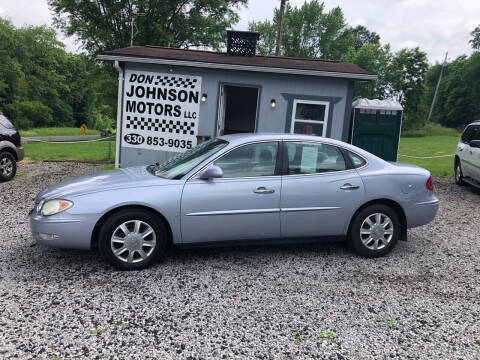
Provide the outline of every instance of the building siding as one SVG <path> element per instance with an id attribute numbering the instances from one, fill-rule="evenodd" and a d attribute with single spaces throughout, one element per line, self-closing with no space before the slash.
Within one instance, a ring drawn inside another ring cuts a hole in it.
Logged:
<path id="1" fill-rule="evenodd" d="M 336 98 L 336 103 L 329 105 L 333 107 L 331 114 L 330 137 L 339 140 L 347 141 L 348 131 L 344 126 L 348 125 L 345 120 L 350 104 L 352 82 L 346 79 L 323 78 L 293 75 L 224 70 L 160 65 L 135 63 L 125 63 L 125 67 L 134 70 L 202 76 L 202 87 L 201 94 L 206 93 L 208 97 L 206 103 L 200 103 L 198 135 L 215 137 L 216 131 L 219 88 L 220 84 L 232 84 L 256 86 L 260 87 L 260 97 L 257 122 L 257 132 L 285 132 L 286 124 L 291 122 L 291 114 L 288 110 L 289 102 L 282 94 L 297 95 L 299 99 L 309 97 Z M 135 165 L 162 162 L 172 157 L 175 153 L 142 149 L 120 148 L 120 166 L 125 167 Z M 276 99 L 276 107 L 272 109 L 270 103 L 272 99 Z"/>

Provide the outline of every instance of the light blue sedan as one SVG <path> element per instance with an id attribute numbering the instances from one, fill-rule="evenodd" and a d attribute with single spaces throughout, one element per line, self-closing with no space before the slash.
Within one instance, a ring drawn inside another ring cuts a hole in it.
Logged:
<path id="1" fill-rule="evenodd" d="M 74 178 L 50 187 L 39 193 L 29 217 L 34 239 L 45 245 L 63 248 L 86 249 L 98 249 L 107 261 L 121 269 L 139 269 L 147 266 L 164 253 L 169 246 L 233 243 L 298 242 L 308 240 L 346 240 L 355 252 L 366 257 L 377 257 L 387 254 L 395 245 L 399 239 L 406 240 L 408 228 L 424 225 L 433 220 L 438 209 L 438 200 L 435 196 L 431 176 L 427 170 L 411 165 L 387 162 L 357 147 L 331 139 L 291 134 L 243 134 L 225 136 L 203 143 L 163 164 L 119 169 Z"/>

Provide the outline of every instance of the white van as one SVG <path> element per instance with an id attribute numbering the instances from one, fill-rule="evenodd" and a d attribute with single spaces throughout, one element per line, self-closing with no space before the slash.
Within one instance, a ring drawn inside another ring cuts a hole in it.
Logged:
<path id="1" fill-rule="evenodd" d="M 480 119 L 468 125 L 464 130 L 457 146 L 454 163 L 455 175 L 455 180 L 458 185 L 462 185 L 466 183 L 480 188 Z"/>

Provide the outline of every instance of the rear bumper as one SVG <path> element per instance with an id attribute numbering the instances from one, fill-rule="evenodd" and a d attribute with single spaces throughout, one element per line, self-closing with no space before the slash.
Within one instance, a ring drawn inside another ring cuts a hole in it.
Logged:
<path id="1" fill-rule="evenodd" d="M 87 250 L 91 248 L 91 239 L 93 230 L 96 223 L 97 216 L 91 215 L 72 215 L 65 212 L 63 213 L 51 216 L 43 216 L 33 211 L 29 215 L 30 227 L 33 239 L 43 245 L 60 248 L 77 249 L 82 249 Z"/>
<path id="2" fill-rule="evenodd" d="M 20 161 L 24 159 L 24 148 L 20 146 L 21 147 L 15 147 L 15 151 L 17 156 L 17 161 Z"/>
<path id="3" fill-rule="evenodd" d="M 405 210 L 407 223 L 407 228 L 411 228 L 420 226 L 425 225 L 431 222 L 435 217 L 438 211 L 439 205 L 439 200 L 435 198 L 434 199 L 423 202 L 416 203 Z"/>

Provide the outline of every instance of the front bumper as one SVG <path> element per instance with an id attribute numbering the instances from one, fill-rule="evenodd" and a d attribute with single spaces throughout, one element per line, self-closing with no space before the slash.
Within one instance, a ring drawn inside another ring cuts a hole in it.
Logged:
<path id="1" fill-rule="evenodd" d="M 21 147 L 15 147 L 16 157 L 17 155 L 17 160 L 18 162 L 24 159 L 24 148 L 20 146 Z"/>
<path id="2" fill-rule="evenodd" d="M 29 215 L 30 228 L 34 240 L 43 245 L 60 248 L 77 249 L 82 249 L 87 250 L 91 248 L 91 240 L 94 227 L 96 223 L 97 216 L 93 215 L 72 215 L 67 212 L 63 212 L 59 214 L 51 216 L 43 216 L 32 210 Z"/>

